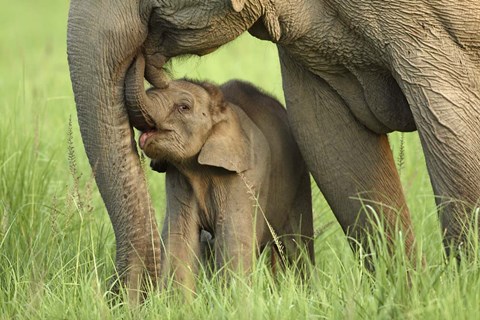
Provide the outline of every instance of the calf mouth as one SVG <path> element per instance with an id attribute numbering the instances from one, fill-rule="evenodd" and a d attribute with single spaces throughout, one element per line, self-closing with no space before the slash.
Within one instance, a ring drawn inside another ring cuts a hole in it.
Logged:
<path id="1" fill-rule="evenodd" d="M 151 129 L 146 131 L 142 131 L 140 136 L 139 139 L 139 145 L 142 150 L 144 150 L 147 144 L 151 137 L 155 136 L 159 134 L 171 132 L 174 130 L 162 128 L 154 128 L 156 129 Z"/>
<path id="2" fill-rule="evenodd" d="M 157 130 L 150 130 L 142 132 L 139 138 L 139 145 L 142 150 L 143 150 L 146 144 L 148 139 L 154 135 L 155 135 L 156 131 Z"/>

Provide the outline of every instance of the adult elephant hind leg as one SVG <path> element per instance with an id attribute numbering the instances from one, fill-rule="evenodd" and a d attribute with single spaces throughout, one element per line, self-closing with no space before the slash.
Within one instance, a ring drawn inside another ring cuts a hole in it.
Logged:
<path id="1" fill-rule="evenodd" d="M 315 263 L 314 240 L 314 232 L 311 195 L 310 174 L 304 174 L 297 189 L 294 201 L 289 213 L 289 221 L 287 229 L 281 232 L 285 235 L 279 239 L 283 242 L 288 259 L 301 274 L 307 275 L 309 270 Z"/>
<path id="2" fill-rule="evenodd" d="M 382 135 L 374 133 L 358 122 L 338 94 L 324 81 L 298 65 L 287 56 L 280 51 L 283 80 L 289 118 L 293 132 L 310 171 L 346 234 L 353 238 L 352 244 L 361 243 L 365 249 L 367 231 L 372 229 L 364 207 L 364 202 L 373 207 L 377 213 L 381 213 L 387 234 L 387 239 L 392 239 L 397 228 L 403 232 L 407 253 L 413 258 L 415 257 L 414 238 L 410 216 L 386 135 Z"/>
<path id="3" fill-rule="evenodd" d="M 391 46 L 392 68 L 397 81 L 405 94 L 412 109 L 421 140 L 440 216 L 447 253 L 451 250 L 451 245 L 458 247 L 466 244 L 467 230 L 476 220 L 473 214 L 479 205 L 480 195 L 480 64 L 473 59 L 449 37 L 435 34 L 411 43 L 401 43 L 396 47 Z M 475 228 L 479 228 L 478 222 Z"/>

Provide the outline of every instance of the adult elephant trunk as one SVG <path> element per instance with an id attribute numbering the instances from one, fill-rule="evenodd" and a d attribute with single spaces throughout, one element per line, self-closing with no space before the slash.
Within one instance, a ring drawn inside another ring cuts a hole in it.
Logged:
<path id="1" fill-rule="evenodd" d="M 155 283 L 159 268 L 159 236 L 151 203 L 135 144 L 124 101 L 124 80 L 127 69 L 147 36 L 147 24 L 151 9 L 140 0 L 134 1 L 99 0 L 71 0 L 68 25 L 67 51 L 71 77 L 81 134 L 89 161 L 94 173 L 96 182 L 112 222 L 116 240 L 116 266 L 120 281 L 126 283 L 130 293 L 128 298 L 138 302 L 145 271 Z"/>
<path id="2" fill-rule="evenodd" d="M 125 81 L 125 97 L 127 110 L 131 125 L 143 132 L 155 127 L 155 123 L 151 117 L 152 112 L 155 108 L 155 104 L 146 93 L 144 85 L 145 61 L 143 55 L 139 54 L 131 66 L 128 70 Z"/>

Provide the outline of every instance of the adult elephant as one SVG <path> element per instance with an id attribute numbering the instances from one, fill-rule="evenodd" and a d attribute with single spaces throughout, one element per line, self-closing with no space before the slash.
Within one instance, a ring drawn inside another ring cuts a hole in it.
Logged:
<path id="1" fill-rule="evenodd" d="M 357 0 L 217 0 L 205 1 L 165 0 L 161 1 L 143 0 L 118 1 L 108 0 L 72 0 L 68 25 L 68 57 L 82 135 L 88 157 L 113 224 L 117 241 L 117 266 L 122 278 L 130 283 L 130 288 L 139 288 L 143 269 L 147 270 L 152 279 L 156 279 L 158 267 L 158 233 L 125 108 L 124 79 L 127 69 L 141 46 L 147 58 L 146 78 L 157 87 L 167 86 L 161 69 L 167 58 L 188 53 L 203 55 L 232 40 L 248 29 L 256 37 L 277 43 L 281 63 L 283 83 L 291 126 L 310 170 L 345 232 L 361 241 L 368 226 L 362 204 L 367 202 L 381 213 L 390 234 L 397 224 L 404 232 L 407 250 L 411 250 L 414 240 L 408 211 L 386 134 L 393 131 L 419 131 L 438 205 L 442 206 L 441 221 L 446 243 L 458 244 L 465 240 L 463 225 L 470 221 L 471 213 L 480 196 L 480 10 L 476 0 L 464 0 L 460 5 L 447 0 L 399 0 L 395 1 Z"/>

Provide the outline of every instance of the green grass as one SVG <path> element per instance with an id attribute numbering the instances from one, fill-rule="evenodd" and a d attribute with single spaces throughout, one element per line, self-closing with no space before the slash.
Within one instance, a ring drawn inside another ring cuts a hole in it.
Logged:
<path id="1" fill-rule="evenodd" d="M 80 138 L 66 60 L 66 27 L 68 4 L 63 1 L 22 1 L 4 3 L 0 15 L 0 319 L 133 319 L 184 318 L 245 319 L 363 318 L 460 319 L 476 318 L 480 312 L 480 275 L 478 257 L 460 265 L 444 260 L 436 210 L 417 134 L 405 134 L 404 156 L 400 158 L 401 136 L 394 133 L 390 138 L 395 156 L 402 163 L 401 177 L 412 216 L 419 246 L 426 258 L 427 266 L 416 271 L 407 265 L 399 243 L 393 256 L 387 255 L 385 246 L 380 243 L 374 252 L 376 274 L 369 274 L 362 268 L 360 259 L 351 252 L 346 240 L 332 214 L 318 190 L 314 189 L 315 228 L 321 230 L 315 242 L 317 264 L 308 283 L 299 283 L 290 271 L 272 278 L 261 258 L 250 280 L 235 277 L 226 286 L 218 276 L 211 281 L 199 276 L 196 297 L 188 304 L 175 294 L 154 292 L 149 295 L 144 305 L 134 310 L 120 301 L 111 301 L 107 291 L 108 278 L 114 273 L 114 237 L 108 217 L 92 178 Z M 274 46 L 247 37 L 243 37 L 208 57 L 174 61 L 175 76 L 209 79 L 219 83 L 235 77 L 249 80 L 282 100 L 278 60 Z M 149 171 L 147 176 L 159 222 L 164 209 L 162 176 Z"/>

